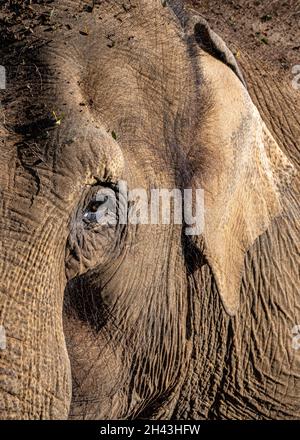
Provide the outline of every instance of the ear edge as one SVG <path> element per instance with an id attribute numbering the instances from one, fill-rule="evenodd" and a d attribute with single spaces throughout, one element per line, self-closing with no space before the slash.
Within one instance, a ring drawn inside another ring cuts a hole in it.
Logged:
<path id="1" fill-rule="evenodd" d="M 264 123 L 261 120 L 261 132 L 260 136 L 264 146 L 263 158 L 258 161 L 254 170 L 259 177 L 260 188 L 254 188 L 250 193 L 248 188 L 243 196 L 244 189 L 239 190 L 242 197 L 240 201 L 246 204 L 245 209 L 234 206 L 232 211 L 229 207 L 230 218 L 228 223 L 214 230 L 209 229 L 207 235 L 204 231 L 204 255 L 212 271 L 223 306 L 228 315 L 233 316 L 237 314 L 240 304 L 240 295 L 246 254 L 252 247 L 258 238 L 262 236 L 270 227 L 273 221 L 283 213 L 283 194 L 295 175 L 297 174 L 293 165 L 281 150 Z M 252 225 L 248 223 L 249 218 L 255 217 Z M 220 215 L 220 212 L 213 212 L 213 215 Z M 244 182 L 245 187 L 247 182 Z"/>

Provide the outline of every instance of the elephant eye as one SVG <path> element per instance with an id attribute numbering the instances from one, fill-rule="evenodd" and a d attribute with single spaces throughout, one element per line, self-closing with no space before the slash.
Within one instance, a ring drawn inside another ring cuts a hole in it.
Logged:
<path id="1" fill-rule="evenodd" d="M 92 200 L 90 201 L 83 214 L 83 221 L 87 224 L 114 225 L 116 224 L 116 212 L 117 204 L 115 191 L 109 188 L 100 188 Z"/>
<path id="2" fill-rule="evenodd" d="M 104 200 L 102 201 L 95 201 L 91 202 L 88 208 L 88 212 L 92 213 L 96 213 L 101 206 L 107 201 L 108 197 L 109 196 L 105 196 Z"/>

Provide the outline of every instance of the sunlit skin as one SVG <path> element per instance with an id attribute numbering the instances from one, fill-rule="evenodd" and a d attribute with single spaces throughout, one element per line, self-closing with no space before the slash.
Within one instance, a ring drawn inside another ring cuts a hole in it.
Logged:
<path id="1" fill-rule="evenodd" d="M 274 98 L 268 108 L 254 87 L 264 92 L 264 80 L 248 61 L 243 74 L 231 50 L 202 18 L 179 1 L 133 0 L 125 8 L 123 1 L 105 1 L 91 7 L 74 0 L 56 0 L 50 4 L 33 4 L 22 12 L 34 26 L 33 32 L 19 33 L 17 24 L 6 28 L 1 47 L 1 61 L 8 73 L 0 130 L 0 324 L 5 328 L 6 348 L 0 350 L 0 419 L 211 419 L 300 418 L 300 358 L 296 355 L 293 328 L 300 323 L 299 266 L 299 139 L 292 101 L 274 85 Z M 142 187 L 147 193 L 154 189 L 204 190 L 204 230 L 198 235 L 186 235 L 186 224 L 120 224 L 119 219 L 103 226 L 95 214 L 101 206 L 96 195 L 102 190 L 116 192 L 116 183 L 125 180 L 129 190 Z M 288 140 L 284 124 L 280 139 L 272 123 L 289 120 Z M 256 80 L 248 91 L 246 82 L 248 70 Z"/>

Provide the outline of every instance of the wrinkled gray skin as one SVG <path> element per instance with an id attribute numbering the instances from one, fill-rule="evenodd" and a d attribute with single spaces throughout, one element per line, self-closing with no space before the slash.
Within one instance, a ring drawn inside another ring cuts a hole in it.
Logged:
<path id="1" fill-rule="evenodd" d="M 5 117 L 1 128 L 0 221 L 0 324 L 6 328 L 7 348 L 0 352 L 0 418 L 172 418 L 191 419 L 214 418 L 300 418 L 300 352 L 292 348 L 292 328 L 300 322 L 299 268 L 299 212 L 296 170 L 299 164 L 299 119 L 289 98 L 273 84 L 273 101 L 265 106 L 263 80 L 249 76 L 262 115 L 282 148 L 283 154 L 260 118 L 246 90 L 243 79 L 232 54 L 203 21 L 174 1 L 164 7 L 159 0 L 130 2 L 106 1 L 87 13 L 77 1 L 54 2 L 57 23 L 67 24 L 47 35 L 40 26 L 35 29 L 35 42 L 26 47 L 11 45 L 3 55 L 10 73 L 3 109 Z M 82 221 L 100 187 L 112 187 L 122 177 L 130 188 L 204 188 L 206 201 L 205 233 L 199 237 L 187 238 L 181 225 L 99 227 Z M 251 72 L 249 60 L 243 64 Z"/>

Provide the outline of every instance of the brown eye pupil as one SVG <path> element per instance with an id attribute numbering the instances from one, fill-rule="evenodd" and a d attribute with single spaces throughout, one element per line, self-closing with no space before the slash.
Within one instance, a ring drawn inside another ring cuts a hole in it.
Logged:
<path id="1" fill-rule="evenodd" d="M 114 206 L 115 205 L 111 206 L 110 199 L 111 196 L 106 194 L 97 194 L 97 199 L 90 200 L 83 214 L 83 221 L 88 224 L 99 223 L 101 219 L 106 218 L 110 212 L 114 210 Z"/>
<path id="2" fill-rule="evenodd" d="M 91 213 L 96 213 L 101 205 L 103 205 L 108 199 L 108 197 L 106 195 L 103 200 L 95 201 L 91 202 L 88 208 L 88 211 Z"/>
<path id="3" fill-rule="evenodd" d="M 94 213 L 97 212 L 98 209 L 101 203 L 93 203 L 90 207 L 90 212 Z"/>

